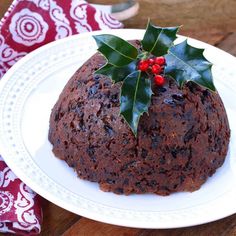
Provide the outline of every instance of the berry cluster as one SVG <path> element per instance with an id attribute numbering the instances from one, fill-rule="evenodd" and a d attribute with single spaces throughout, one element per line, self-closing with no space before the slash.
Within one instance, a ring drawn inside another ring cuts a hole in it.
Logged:
<path id="1" fill-rule="evenodd" d="M 162 74 L 163 74 L 164 67 L 165 63 L 165 58 L 163 57 L 158 57 L 154 58 L 147 58 L 149 59 L 139 61 L 138 65 L 138 69 L 143 72 L 148 72 L 153 74 L 154 76 L 154 80 L 155 84 L 159 86 L 163 86 L 165 82 L 165 80 Z"/>

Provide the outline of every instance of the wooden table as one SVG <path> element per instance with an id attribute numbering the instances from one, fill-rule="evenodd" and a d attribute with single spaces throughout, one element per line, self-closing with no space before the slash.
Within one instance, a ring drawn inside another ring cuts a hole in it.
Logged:
<path id="1" fill-rule="evenodd" d="M 236 214 L 215 222 L 197 226 L 177 229 L 159 230 L 136 229 L 116 226 L 98 222 L 76 215 L 61 208 L 43 199 L 42 203 L 44 218 L 41 235 L 54 235 L 73 236 L 71 235 L 86 236 L 101 235 L 105 236 L 116 235 L 120 236 L 124 235 L 131 236 L 191 236 L 195 235 L 204 236 L 219 236 L 217 235 L 231 236 L 236 235 Z M 231 15 L 228 15 L 229 18 L 219 15 L 218 23 L 215 19 L 212 21 L 208 30 L 200 30 L 199 25 L 203 28 L 203 22 L 199 20 L 200 16 L 194 20 L 188 14 L 189 9 L 194 8 L 193 1 L 203 8 L 202 3 L 205 7 L 208 2 L 213 7 L 215 2 L 216 12 L 220 12 L 221 5 L 224 4 L 223 14 L 230 14 L 232 8 L 235 1 L 216 1 L 194 1 L 172 0 L 174 4 L 186 2 L 186 15 L 184 11 L 181 17 L 186 16 L 186 20 L 187 28 L 184 32 L 185 35 L 191 36 L 209 43 L 218 47 L 236 56 L 236 18 L 231 18 Z M 155 3 L 162 7 L 159 3 L 164 1 L 145 0 L 140 2 L 141 6 L 140 14 L 133 19 L 125 22 L 125 25 L 134 28 L 143 28 L 143 20 L 149 11 L 154 22 L 162 21 L 166 23 L 164 18 L 157 18 L 153 13 L 152 8 Z M 1 17 L 11 2 L 10 0 L 0 0 L 0 17 Z M 108 2 L 105 0 L 95 0 L 92 2 Z M 173 24 L 178 24 L 174 21 L 172 17 Z M 232 26 L 234 31 L 231 31 L 230 26 Z M 115 0 L 110 0 L 109 2 L 115 2 Z M 220 2 L 220 6 L 216 5 Z"/>

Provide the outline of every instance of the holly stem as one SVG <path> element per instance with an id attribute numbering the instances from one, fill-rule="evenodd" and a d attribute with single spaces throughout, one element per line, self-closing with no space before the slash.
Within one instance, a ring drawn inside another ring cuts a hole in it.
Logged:
<path id="1" fill-rule="evenodd" d="M 142 52 L 142 53 L 138 55 L 138 58 L 142 60 L 146 60 L 150 55 L 150 53 L 146 51 Z"/>

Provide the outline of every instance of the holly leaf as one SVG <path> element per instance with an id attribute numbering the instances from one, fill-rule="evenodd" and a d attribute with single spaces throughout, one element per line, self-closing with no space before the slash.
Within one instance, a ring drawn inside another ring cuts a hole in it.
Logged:
<path id="1" fill-rule="evenodd" d="M 96 74 L 100 74 L 108 76 L 111 79 L 116 83 L 122 81 L 130 74 L 136 70 L 137 64 L 136 66 L 137 60 L 133 61 L 129 64 L 121 67 L 117 67 L 112 65 L 108 63 L 106 64 L 95 72 Z"/>
<path id="2" fill-rule="evenodd" d="M 204 49 L 199 49 L 191 46 L 187 43 L 187 39 L 181 43 L 177 45 L 170 48 L 169 53 L 165 57 L 166 61 L 165 74 L 170 76 L 177 81 L 178 85 L 182 88 L 185 82 L 192 81 L 200 85 L 213 91 L 217 91 L 213 83 L 213 79 L 211 70 L 212 64 L 203 56 Z"/>
<path id="3" fill-rule="evenodd" d="M 147 77 L 148 76 L 144 74 L 146 73 L 141 73 L 141 71 L 135 71 L 126 77 L 124 81 L 121 89 L 120 106 L 120 112 L 129 125 L 133 132 L 136 137 L 137 133 L 138 124 L 140 117 L 144 112 L 148 112 L 148 108 L 150 105 L 152 93 L 151 86 L 151 80 L 145 77 Z"/>
<path id="4" fill-rule="evenodd" d="M 166 27 L 164 28 L 152 25 L 149 21 L 143 40 L 141 42 L 144 50 L 147 51 L 156 56 L 162 56 L 166 54 L 171 46 L 172 46 L 174 41 L 177 37 L 176 38 L 176 34 L 179 29 L 179 27 Z"/>
<path id="5" fill-rule="evenodd" d="M 153 71 L 150 63 L 146 71 L 143 67 L 136 66 L 143 60 L 149 59 L 155 56 L 164 56 L 166 63 L 164 67 L 164 75 L 172 77 L 182 89 L 185 82 L 192 81 L 200 85 L 213 91 L 217 90 L 216 89 L 213 83 L 212 73 L 211 71 L 212 65 L 203 55 L 204 50 L 192 47 L 185 41 L 177 45 L 173 44 L 179 27 L 166 27 L 164 28 L 152 25 L 149 21 L 144 37 L 141 42 L 142 48 L 138 50 L 138 49 L 128 42 L 116 36 L 106 34 L 93 36 L 98 46 L 98 50 L 102 53 L 107 60 L 106 64 L 95 72 L 97 74 L 102 74 L 111 78 L 115 83 L 122 82 L 121 86 L 120 101 L 120 113 L 124 118 L 132 130 L 135 136 L 137 136 L 138 125 L 140 117 L 146 112 L 147 112 L 151 102 L 152 91 L 151 84 L 154 79 Z"/>
<path id="6" fill-rule="evenodd" d="M 100 51 L 106 58 L 109 64 L 114 66 L 121 67 L 127 65 L 136 59 L 138 55 L 138 49 L 126 41 L 116 36 L 107 34 L 101 34 L 103 35 L 99 35 L 93 36 L 98 46 L 98 51 Z"/>

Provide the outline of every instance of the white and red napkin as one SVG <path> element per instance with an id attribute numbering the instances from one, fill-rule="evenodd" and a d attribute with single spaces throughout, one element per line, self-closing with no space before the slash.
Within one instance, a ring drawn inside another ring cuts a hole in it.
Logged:
<path id="1" fill-rule="evenodd" d="M 75 34 L 102 29 L 115 28 L 121 28 L 123 25 L 118 21 L 112 18 L 109 13 L 101 11 L 101 8 L 97 8 L 82 0 L 14 0 L 12 4 L 0 22 L 0 80 L 8 69 L 12 66 L 20 59 L 33 50 L 47 43 Z M 41 231 L 42 215 L 40 201 L 40 197 L 27 186 L 21 182 L 7 166 L 0 156 L 0 232 L 6 232 L 24 235 L 37 234 Z"/>

